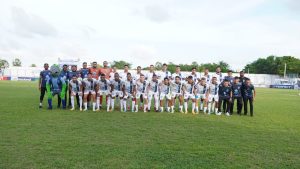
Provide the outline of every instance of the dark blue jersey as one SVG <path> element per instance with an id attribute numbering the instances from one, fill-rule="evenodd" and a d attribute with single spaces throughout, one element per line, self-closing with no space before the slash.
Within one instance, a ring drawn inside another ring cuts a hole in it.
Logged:
<path id="1" fill-rule="evenodd" d="M 47 78 L 51 76 L 51 71 L 49 70 L 44 70 L 40 72 L 41 83 L 41 87 L 46 87 Z"/>
<path id="2" fill-rule="evenodd" d="M 243 87 L 243 89 L 244 97 L 251 98 L 253 97 L 254 86 L 252 84 L 248 85 L 245 84 Z"/>
<path id="3" fill-rule="evenodd" d="M 69 72 L 67 71 L 62 70 L 60 73 L 59 77 L 63 78 L 65 80 L 69 79 L 68 78 Z"/>
<path id="4" fill-rule="evenodd" d="M 89 74 L 89 69 L 87 68 L 82 68 L 80 71 L 81 77 L 82 79 L 87 78 L 88 72 Z"/>
<path id="5" fill-rule="evenodd" d="M 231 86 L 233 95 L 233 97 L 237 98 L 242 96 L 242 83 L 236 83 L 238 84 L 233 83 Z"/>
<path id="6" fill-rule="evenodd" d="M 68 74 L 68 80 L 71 80 L 73 76 L 79 77 L 78 76 L 79 72 L 77 71 L 70 71 Z"/>
<path id="7" fill-rule="evenodd" d="M 218 92 L 219 96 L 219 97 L 224 98 L 230 98 L 230 94 L 232 90 L 230 86 L 224 87 L 226 86 L 220 85 L 219 88 L 219 94 Z"/>
<path id="8" fill-rule="evenodd" d="M 226 76 L 225 75 L 224 80 L 228 80 L 231 86 L 233 84 L 234 78 L 233 76 Z"/>

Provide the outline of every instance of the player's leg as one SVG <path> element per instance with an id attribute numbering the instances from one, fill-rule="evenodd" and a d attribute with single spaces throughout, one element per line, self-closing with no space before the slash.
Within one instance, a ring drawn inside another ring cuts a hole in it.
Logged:
<path id="1" fill-rule="evenodd" d="M 211 113 L 212 107 L 213 98 L 211 94 L 210 94 L 208 98 L 208 115 L 212 114 Z"/>
<path id="2" fill-rule="evenodd" d="M 102 97 L 102 95 L 101 91 L 98 91 L 96 94 L 96 110 L 98 111 L 100 108 L 100 97 Z"/>
<path id="3" fill-rule="evenodd" d="M 245 96 L 244 98 L 244 115 L 247 115 L 248 104 L 248 100 Z"/>
<path id="4" fill-rule="evenodd" d="M 171 108 L 171 111 L 169 112 L 174 113 L 174 107 L 173 102 L 171 97 L 170 96 L 168 100 L 168 104 Z"/>
<path id="5" fill-rule="evenodd" d="M 79 105 L 80 111 L 82 111 L 83 97 L 82 92 L 78 92 L 79 100 Z"/>
<path id="6" fill-rule="evenodd" d="M 218 111 L 221 111 L 220 110 L 220 106 L 221 108 L 222 103 L 219 103 L 219 96 L 218 95 L 214 95 L 214 99 L 215 103 L 214 101 L 215 105 L 215 112 L 217 115 Z M 219 112 L 219 116 L 220 115 L 222 114 Z"/>
<path id="7" fill-rule="evenodd" d="M 143 95 L 142 93 L 144 100 L 144 112 L 147 112 L 148 104 L 147 94 L 145 92 Z"/>
<path id="8" fill-rule="evenodd" d="M 228 116 L 232 115 L 231 114 L 230 110 L 231 102 L 229 98 L 227 99 L 225 99 L 226 110 L 225 108 L 226 112 L 227 117 Z"/>
<path id="9" fill-rule="evenodd" d="M 236 98 L 232 97 L 232 99 L 230 107 L 230 113 L 233 114 L 234 103 L 236 99 L 237 101 L 237 108 L 238 106 L 238 98 Z"/>
<path id="10" fill-rule="evenodd" d="M 107 100 L 106 107 L 108 113 L 110 111 L 111 103 L 111 94 L 109 94 L 106 96 Z"/>
<path id="11" fill-rule="evenodd" d="M 159 100 L 159 94 L 157 93 L 155 93 L 154 96 L 155 107 L 155 111 L 158 112 L 159 110 L 159 102 L 160 98 Z"/>
<path id="12" fill-rule="evenodd" d="M 185 112 L 183 113 L 187 114 L 188 112 L 188 102 L 189 98 L 188 94 L 185 94 L 184 97 L 184 106 Z"/>
<path id="13" fill-rule="evenodd" d="M 96 111 L 96 93 L 97 92 L 93 91 L 92 90 L 91 95 L 92 107 L 93 111 Z"/>
<path id="14" fill-rule="evenodd" d="M 135 108 L 135 112 L 138 112 L 139 108 L 139 101 L 138 100 L 142 101 L 141 100 L 141 94 L 139 93 L 136 94 Z"/>
<path id="15" fill-rule="evenodd" d="M 207 110 L 207 104 L 208 106 L 207 99 L 205 97 L 205 95 L 203 99 L 202 98 L 204 106 L 203 113 L 206 114 Z"/>
<path id="16" fill-rule="evenodd" d="M 89 92 L 85 91 L 84 94 L 84 111 L 87 111 L 87 106 L 88 102 L 87 104 L 88 100 Z"/>
<path id="17" fill-rule="evenodd" d="M 131 109 L 132 107 L 132 111 L 133 113 L 135 109 L 136 99 L 133 94 L 132 99 L 132 104 L 131 102 L 132 106 Z"/>
<path id="18" fill-rule="evenodd" d="M 41 87 L 40 96 L 40 101 L 39 108 L 42 108 L 42 104 L 46 90 L 46 87 Z"/>
<path id="19" fill-rule="evenodd" d="M 250 99 L 249 97 L 250 109 L 250 115 L 253 116 L 253 97 L 251 97 Z"/>
<path id="20" fill-rule="evenodd" d="M 238 97 L 237 100 L 237 114 L 240 115 L 241 115 L 241 111 L 243 106 L 243 102 L 242 97 Z M 232 107 L 232 109 L 233 109 L 233 108 Z"/>
<path id="21" fill-rule="evenodd" d="M 75 110 L 75 104 L 74 106 L 75 102 L 74 104 L 74 98 L 76 95 L 76 93 L 74 92 L 69 93 L 72 95 L 70 95 L 71 97 L 70 96 L 71 104 L 71 110 L 70 108 L 71 111 Z"/>
<path id="22" fill-rule="evenodd" d="M 195 97 L 191 96 L 192 104 L 192 114 L 197 114 L 195 112 L 196 104 L 196 100 L 195 96 L 193 96 Z"/>
<path id="23" fill-rule="evenodd" d="M 123 112 L 124 111 L 124 107 L 123 102 L 124 104 L 123 99 L 123 92 L 119 91 L 118 94 L 119 101 L 120 107 L 120 111 Z"/>
<path id="24" fill-rule="evenodd" d="M 164 94 L 160 94 L 160 112 L 163 112 L 164 108 L 163 103 L 164 105 L 164 101 L 165 95 Z"/>
<path id="25" fill-rule="evenodd" d="M 151 92 L 149 92 L 148 97 L 148 102 L 149 100 L 148 105 L 148 110 L 150 111 L 151 110 L 151 106 L 152 98 L 154 94 Z"/>
<path id="26" fill-rule="evenodd" d="M 183 96 L 181 95 L 178 96 L 179 102 L 179 110 L 182 114 L 183 112 Z"/>

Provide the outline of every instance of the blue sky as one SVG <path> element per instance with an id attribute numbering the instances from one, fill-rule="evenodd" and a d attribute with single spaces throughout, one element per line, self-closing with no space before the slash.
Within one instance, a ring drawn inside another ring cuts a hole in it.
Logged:
<path id="1" fill-rule="evenodd" d="M 190 63 L 195 60 L 199 63 L 216 62 L 223 60 L 229 63 L 233 69 L 241 69 L 248 63 L 260 57 L 265 57 L 269 55 L 287 55 L 300 56 L 300 2 L 296 0 L 215 0 L 208 1 L 202 0 L 111 0 L 44 0 L 40 1 L 34 0 L 0 0 L 0 58 L 10 61 L 17 57 L 21 58 L 25 67 L 33 63 L 41 65 L 45 62 L 53 63 L 57 62 L 57 58 L 79 58 L 84 61 L 126 60 L 135 65 L 147 66 L 156 62 Z"/>

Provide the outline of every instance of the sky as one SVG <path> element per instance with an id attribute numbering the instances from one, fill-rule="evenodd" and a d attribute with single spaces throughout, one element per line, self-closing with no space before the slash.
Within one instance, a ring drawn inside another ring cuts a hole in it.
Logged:
<path id="1" fill-rule="evenodd" d="M 51 64 L 57 63 L 58 58 L 73 59 L 80 59 L 80 62 L 104 61 L 125 60 L 136 66 L 140 65 L 144 67 L 159 61 L 165 63 L 172 62 L 176 64 L 196 62 L 200 64 L 224 61 L 230 64 L 232 69 L 238 70 L 258 58 L 273 55 L 281 56 L 290 55 L 300 58 L 300 0 L 294 0 L 173 0 L 0 0 L 0 59 L 5 59 L 11 63 L 14 58 L 20 58 L 24 67 L 33 64 L 41 66 L 46 62 Z"/>

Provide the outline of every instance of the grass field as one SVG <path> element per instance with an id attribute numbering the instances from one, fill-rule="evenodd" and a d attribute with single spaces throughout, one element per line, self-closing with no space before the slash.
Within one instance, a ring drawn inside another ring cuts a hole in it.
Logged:
<path id="1" fill-rule="evenodd" d="M 94 112 L 86 112 L 59 110 L 55 109 L 51 111 L 46 110 L 46 98 L 43 109 L 38 109 L 39 94 L 36 83 L 30 82 L 20 82 L 0 81 L 0 168 L 87 168 L 179 168 L 300 168 L 300 97 L 296 90 L 257 89 L 257 97 L 254 108 L 255 112 L 254 117 L 234 115 L 230 117 L 213 115 L 209 116 L 201 114 L 196 116 L 190 114 L 186 115 L 178 113 L 173 114 L 152 112 L 148 113 Z"/>

